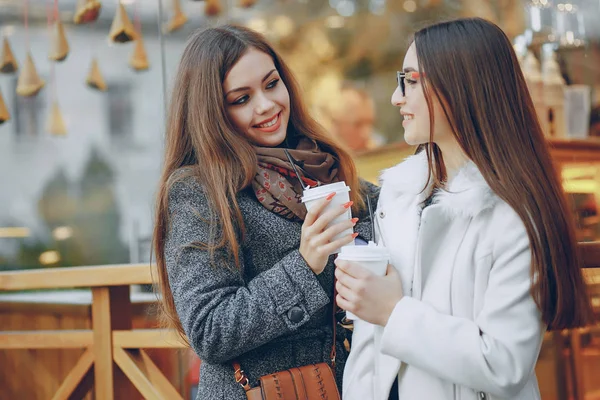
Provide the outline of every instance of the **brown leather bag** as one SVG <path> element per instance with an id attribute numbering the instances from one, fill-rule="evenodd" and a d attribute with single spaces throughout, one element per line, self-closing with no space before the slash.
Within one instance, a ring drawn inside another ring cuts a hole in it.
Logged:
<path id="1" fill-rule="evenodd" d="M 332 317 L 333 330 L 333 342 L 330 356 L 332 368 L 326 363 L 307 365 L 273 373 L 259 378 L 259 386 L 254 388 L 250 387 L 248 378 L 237 361 L 233 362 L 234 371 L 236 382 L 240 384 L 246 392 L 248 400 L 341 400 L 335 379 L 336 335 L 335 303 L 336 291 L 334 282 L 334 297 Z"/>
<path id="2" fill-rule="evenodd" d="M 248 400 L 339 400 L 340 397 L 336 383 L 334 373 L 327 363 L 320 363 L 318 364 L 308 365 L 290 369 L 263 376 L 259 378 L 260 386 L 251 389 L 242 370 L 236 369 L 236 381 L 238 378 L 238 374 L 243 377 L 238 382 L 245 388 Z"/>

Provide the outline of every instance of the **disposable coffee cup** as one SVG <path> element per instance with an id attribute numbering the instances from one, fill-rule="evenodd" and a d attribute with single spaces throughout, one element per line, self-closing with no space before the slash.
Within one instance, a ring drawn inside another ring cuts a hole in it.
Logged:
<path id="1" fill-rule="evenodd" d="M 343 181 L 305 189 L 303 193 L 302 201 L 305 205 L 308 211 L 320 200 L 335 192 L 336 194 L 330 202 L 321 213 L 324 213 L 330 209 L 339 208 L 344 204 L 350 201 L 349 195 L 350 189 Z M 334 225 L 340 222 L 346 221 L 352 218 L 351 210 L 349 207 L 346 212 L 343 213 L 332 221 L 328 226 Z M 354 229 L 350 228 L 333 237 L 332 241 L 351 234 L 352 234 Z M 339 248 L 334 251 L 330 254 L 338 254 L 341 249 Z M 353 246 L 354 242 L 349 244 Z"/>
<path id="2" fill-rule="evenodd" d="M 384 276 L 387 270 L 387 266 L 389 262 L 390 255 L 386 247 L 378 245 L 371 241 L 369 241 L 368 245 L 358 246 L 343 246 L 337 258 L 339 260 L 345 260 L 355 262 L 372 273 L 378 276 Z M 356 320 L 358 319 L 355 315 L 348 311 L 346 311 L 346 319 Z"/>

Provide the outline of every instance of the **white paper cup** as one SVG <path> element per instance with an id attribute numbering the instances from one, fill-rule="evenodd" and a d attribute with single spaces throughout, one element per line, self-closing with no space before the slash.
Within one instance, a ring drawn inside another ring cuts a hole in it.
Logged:
<path id="1" fill-rule="evenodd" d="M 342 247 L 341 251 L 338 255 L 337 259 L 351 261 L 358 263 L 362 267 L 368 270 L 372 273 L 378 276 L 384 276 L 386 273 L 388 263 L 390 258 L 388 250 L 383 246 L 376 245 L 374 242 L 370 241 L 367 246 L 346 246 Z M 346 319 L 356 320 L 358 319 L 355 315 L 348 311 L 346 311 Z"/>
<path id="2" fill-rule="evenodd" d="M 336 194 L 330 202 L 324 209 L 322 213 L 334 208 L 338 208 L 350 201 L 349 195 L 350 189 L 343 181 L 315 187 L 304 190 L 302 200 L 308 211 L 320 200 L 332 193 L 335 192 Z M 333 220 L 328 226 L 351 219 L 352 217 L 351 210 L 349 207 L 348 210 Z M 332 240 L 336 240 L 342 237 L 353 234 L 353 229 L 349 228 L 334 237 Z M 337 249 L 330 254 L 339 253 L 340 249 Z M 353 246 L 355 242 L 353 242 L 348 245 Z"/>

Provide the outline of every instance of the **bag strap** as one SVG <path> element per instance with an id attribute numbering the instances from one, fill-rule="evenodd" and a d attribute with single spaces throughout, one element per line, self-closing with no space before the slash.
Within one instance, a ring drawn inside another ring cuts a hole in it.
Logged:
<path id="1" fill-rule="evenodd" d="M 337 295 L 336 284 L 337 280 L 334 273 L 333 295 L 332 320 L 332 332 L 333 336 L 332 341 L 332 346 L 330 354 L 331 367 L 335 373 L 336 357 L 336 328 L 337 324 L 336 317 L 336 312 L 337 304 L 336 299 Z"/>
<path id="2" fill-rule="evenodd" d="M 336 348 L 336 312 L 337 304 L 336 299 L 337 295 L 336 284 L 337 281 L 334 274 L 333 300 L 332 315 L 332 331 L 333 335 L 332 344 L 330 355 L 331 367 L 335 375 L 336 353 L 337 353 Z M 246 392 L 252 389 L 249 384 L 249 380 L 246 374 L 241 368 L 240 363 L 235 359 L 232 363 L 234 370 L 234 374 L 236 382 L 242 386 Z"/>
<path id="3" fill-rule="evenodd" d="M 249 380 L 245 373 L 241 368 L 241 366 L 238 361 L 233 361 L 234 374 L 236 382 L 240 384 L 244 389 L 247 393 L 251 388 L 249 384 Z"/>

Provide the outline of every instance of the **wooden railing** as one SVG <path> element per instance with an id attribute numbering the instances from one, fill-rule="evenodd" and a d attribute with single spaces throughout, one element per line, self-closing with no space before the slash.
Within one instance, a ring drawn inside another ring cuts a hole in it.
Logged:
<path id="1" fill-rule="evenodd" d="M 576 329 L 566 330 L 562 332 L 553 332 L 555 339 L 555 346 L 560 355 L 568 354 L 566 360 L 569 365 L 570 374 L 568 373 L 561 362 L 557 362 L 557 382 L 559 390 L 559 399 L 565 399 L 569 398 L 566 387 L 569 382 L 570 384 L 573 400 L 584 400 L 591 394 L 586 394 L 584 378 L 584 359 L 586 352 L 582 342 L 583 337 L 592 333 L 596 335 L 600 333 L 600 327 L 596 324 L 590 327 Z M 584 243 L 579 243 L 579 249 L 582 256 L 582 265 L 594 307 L 594 309 L 597 317 L 600 313 L 600 306 L 598 303 L 600 300 L 600 242 L 588 242 Z M 595 393 L 590 398 L 598 398 L 600 393 Z M 562 340 L 561 336 L 569 338 L 566 343 Z"/>
<path id="2" fill-rule="evenodd" d="M 85 350 L 52 399 L 82 399 L 93 386 L 96 399 L 107 400 L 118 398 L 122 380 L 128 378 L 145 399 L 183 399 L 143 349 L 152 348 L 183 348 L 187 347 L 174 331 L 161 329 L 132 329 L 132 310 L 130 298 L 130 284 L 153 284 L 151 269 L 148 264 L 120 265 L 49 269 L 0 273 L 0 292 L 40 289 L 91 288 L 92 293 L 91 316 L 91 330 L 19 331 L 0 331 L 0 350 L 21 349 L 59 349 L 80 348 Z"/>
<path id="3" fill-rule="evenodd" d="M 0 292 L 40 289 L 91 288 L 92 294 L 91 330 L 19 331 L 0 331 L 0 350 L 21 349 L 59 349 L 80 348 L 85 350 L 52 399 L 82 399 L 93 385 L 96 399 L 107 400 L 119 398 L 120 380 L 129 379 L 145 399 L 183 399 L 143 349 L 152 348 L 183 348 L 187 347 L 174 331 L 159 329 L 132 329 L 132 317 L 130 295 L 130 284 L 153 284 L 151 268 L 146 264 L 47 269 L 0 273 Z M 557 365 L 557 379 L 559 387 L 559 398 L 567 399 L 567 380 L 576 400 L 583 400 L 584 396 L 582 351 L 581 338 L 582 330 L 575 329 L 566 333 L 569 337 L 568 348 L 558 347 L 557 356 L 562 357 L 566 352 L 571 374 Z M 579 244 L 583 259 L 582 268 L 600 268 L 600 242 Z M 594 288 L 600 287 L 600 273 L 585 273 Z M 556 343 L 564 343 L 560 336 L 564 333 L 556 333 Z"/>

